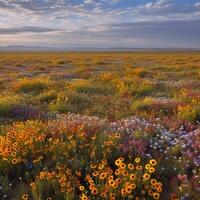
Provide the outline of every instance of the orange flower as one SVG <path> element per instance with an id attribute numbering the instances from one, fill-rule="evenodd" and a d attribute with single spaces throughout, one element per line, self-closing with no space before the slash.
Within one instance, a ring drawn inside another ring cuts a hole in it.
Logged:
<path id="1" fill-rule="evenodd" d="M 98 192 L 97 188 L 93 188 L 91 192 L 92 192 L 93 195 L 97 195 L 98 193 Z"/>
<path id="2" fill-rule="evenodd" d="M 136 177 L 135 174 L 131 173 L 133 174 L 130 174 L 130 179 L 131 181 L 135 180 Z"/>
<path id="3" fill-rule="evenodd" d="M 106 178 L 107 174 L 104 172 L 103 171 L 100 175 L 100 179 L 102 180 Z"/>

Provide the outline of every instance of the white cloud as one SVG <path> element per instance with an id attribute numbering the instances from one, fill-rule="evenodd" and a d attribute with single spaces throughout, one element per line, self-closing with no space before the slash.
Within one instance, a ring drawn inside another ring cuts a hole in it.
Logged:
<path id="1" fill-rule="evenodd" d="M 84 3 L 87 4 L 91 4 L 95 3 L 94 0 L 84 0 Z"/>
<path id="2" fill-rule="evenodd" d="M 147 12 L 151 13 L 156 12 L 162 12 L 173 7 L 173 4 L 168 0 L 158 0 L 154 2 L 149 2 L 145 4 L 141 5 L 139 5 L 136 9 L 136 11 L 142 13 L 143 11 L 143 13 Z"/>

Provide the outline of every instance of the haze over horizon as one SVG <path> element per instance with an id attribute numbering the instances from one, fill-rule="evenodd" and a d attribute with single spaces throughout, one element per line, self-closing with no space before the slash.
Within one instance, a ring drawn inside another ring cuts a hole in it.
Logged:
<path id="1" fill-rule="evenodd" d="M 200 48 L 200 0 L 108 0 L 18 0 L 0 0 L 0 42 L 1 46 L 33 46 L 67 48 L 87 47 L 106 48 L 114 48 L 118 47 L 129 48 Z"/>

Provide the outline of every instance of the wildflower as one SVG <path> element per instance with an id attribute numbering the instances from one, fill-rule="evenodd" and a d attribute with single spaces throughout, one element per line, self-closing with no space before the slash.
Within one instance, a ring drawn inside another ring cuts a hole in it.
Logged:
<path id="1" fill-rule="evenodd" d="M 125 170 L 123 170 L 122 175 L 124 176 L 128 176 L 128 172 Z"/>
<path id="2" fill-rule="evenodd" d="M 133 174 L 130 174 L 130 179 L 131 181 L 135 180 L 136 177 L 135 174 L 131 173 Z"/>
<path id="3" fill-rule="evenodd" d="M 120 169 L 118 169 L 115 171 L 115 175 L 119 175 L 120 173 Z"/>
<path id="4" fill-rule="evenodd" d="M 151 179 L 151 181 L 150 181 L 152 185 L 153 185 L 157 183 L 156 179 Z"/>
<path id="5" fill-rule="evenodd" d="M 145 167 L 146 171 L 147 170 L 152 166 L 150 164 L 146 164 Z"/>
<path id="6" fill-rule="evenodd" d="M 125 169 L 126 165 L 125 163 L 120 163 L 119 167 L 123 169 Z"/>
<path id="7" fill-rule="evenodd" d="M 121 189 L 121 193 L 122 197 L 126 197 L 127 195 L 127 194 L 125 190 L 126 189 Z"/>
<path id="8" fill-rule="evenodd" d="M 12 152 L 12 156 L 15 157 L 17 153 L 16 152 Z"/>
<path id="9" fill-rule="evenodd" d="M 107 196 L 105 192 L 102 192 L 101 195 L 101 197 L 106 198 L 106 196 Z"/>
<path id="10" fill-rule="evenodd" d="M 149 162 L 152 166 L 156 166 L 157 165 L 157 161 L 155 159 L 151 159 Z"/>
<path id="11" fill-rule="evenodd" d="M 152 196 L 153 195 L 153 191 L 151 189 L 149 190 L 148 191 L 149 196 Z"/>
<path id="12" fill-rule="evenodd" d="M 149 173 L 154 173 L 155 172 L 155 168 L 154 167 L 150 167 L 149 169 Z"/>
<path id="13" fill-rule="evenodd" d="M 134 165 L 130 163 L 128 165 L 128 169 L 133 170 L 134 169 Z"/>
<path id="14" fill-rule="evenodd" d="M 119 166 L 122 161 L 119 159 L 118 158 L 115 162 L 115 165 L 118 166 Z"/>
<path id="15" fill-rule="evenodd" d="M 81 200 L 88 200 L 88 197 L 87 196 L 83 194 L 81 197 Z"/>
<path id="16" fill-rule="evenodd" d="M 143 175 L 143 179 L 145 180 L 149 180 L 150 179 L 150 175 L 146 173 Z"/>
<path id="17" fill-rule="evenodd" d="M 22 196 L 22 200 L 28 200 L 28 194 L 23 194 Z"/>
<path id="18" fill-rule="evenodd" d="M 103 164 L 101 165 L 99 165 L 98 169 L 101 170 L 105 167 L 104 166 Z"/>
<path id="19" fill-rule="evenodd" d="M 81 185 L 79 188 L 81 192 L 82 191 L 86 188 L 85 187 Z"/>
<path id="20" fill-rule="evenodd" d="M 156 199 L 160 199 L 160 194 L 158 193 L 153 193 L 153 199 L 158 200 Z"/>
<path id="21" fill-rule="evenodd" d="M 109 185 L 112 186 L 115 184 L 114 180 L 109 180 Z"/>
<path id="22" fill-rule="evenodd" d="M 100 179 L 102 180 L 106 178 L 106 174 L 107 173 L 103 172 L 100 174 Z"/>
<path id="23" fill-rule="evenodd" d="M 98 191 L 97 188 L 93 188 L 91 192 L 92 192 L 93 195 L 97 195 Z"/>
<path id="24" fill-rule="evenodd" d="M 99 172 L 98 174 L 98 171 L 94 171 L 92 175 L 95 177 L 98 176 Z"/>
<path id="25" fill-rule="evenodd" d="M 19 159 L 13 158 L 12 160 L 12 164 L 17 164 L 18 160 Z"/>
<path id="26" fill-rule="evenodd" d="M 137 169 L 138 171 L 143 169 L 143 166 L 141 165 L 137 165 L 136 167 L 136 171 Z"/>
<path id="27" fill-rule="evenodd" d="M 121 157 L 118 159 L 122 162 L 125 160 L 123 159 L 125 158 Z"/>
<path id="28" fill-rule="evenodd" d="M 125 186 L 125 190 L 127 194 L 129 194 L 133 191 L 132 190 L 131 186 L 127 186 L 126 188 Z"/>
<path id="29" fill-rule="evenodd" d="M 135 190 L 136 186 L 136 185 L 137 184 L 133 183 L 131 184 L 130 185 L 132 190 Z"/>
<path id="30" fill-rule="evenodd" d="M 140 163 L 141 159 L 138 157 L 139 158 L 135 158 L 135 162 L 138 163 Z"/>

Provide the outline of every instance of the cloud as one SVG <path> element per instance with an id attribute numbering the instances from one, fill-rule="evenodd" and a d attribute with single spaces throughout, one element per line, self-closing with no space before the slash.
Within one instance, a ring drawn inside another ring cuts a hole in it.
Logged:
<path id="1" fill-rule="evenodd" d="M 84 27 L 84 29 L 79 30 L 71 32 L 67 32 L 63 31 L 52 34 L 45 33 L 29 35 L 26 36 L 26 44 L 30 44 L 38 45 L 62 47 L 117 47 L 154 48 L 165 48 L 163 47 L 172 48 L 196 48 L 200 47 L 200 42 L 199 38 L 200 32 L 200 20 L 195 20 L 191 21 L 175 21 L 153 22 L 145 22 L 117 23 L 100 25 L 88 27 Z M 18 44 L 23 44 L 24 40 L 24 36 L 22 35 L 17 38 L 19 39 Z M 96 29 L 99 31 L 91 31 Z M 30 43 L 28 43 L 28 39 Z"/>
<path id="2" fill-rule="evenodd" d="M 93 0 L 84 0 L 84 3 L 87 4 L 92 4 L 96 2 Z"/>
<path id="3" fill-rule="evenodd" d="M 194 5 L 195 8 L 200 8 L 200 2 L 196 2 Z"/>
<path id="4" fill-rule="evenodd" d="M 52 32 L 61 31 L 59 30 L 50 28 L 40 27 L 30 26 L 26 26 L 24 27 L 12 27 L 4 28 L 0 28 L 0 34 L 3 35 L 17 34 L 24 33 L 48 33 Z"/>
<path id="5" fill-rule="evenodd" d="M 178 45 L 195 46 L 199 45 L 199 38 L 200 32 L 198 28 L 200 17 L 200 2 L 188 1 L 184 0 L 181 4 L 178 0 L 152 0 L 147 2 L 136 0 L 132 1 L 122 0 L 0 0 L 0 43 L 12 43 L 16 42 L 37 43 L 46 45 L 51 44 L 56 46 L 63 45 L 70 45 L 75 46 L 82 45 L 89 46 L 93 45 L 106 46 L 126 46 L 135 45 L 151 46 Z"/>
<path id="6" fill-rule="evenodd" d="M 158 0 L 154 2 L 149 2 L 143 5 L 139 6 L 142 10 L 142 8 L 144 9 L 152 11 L 159 10 L 159 11 L 167 8 L 171 7 L 172 5 L 169 0 Z"/>

